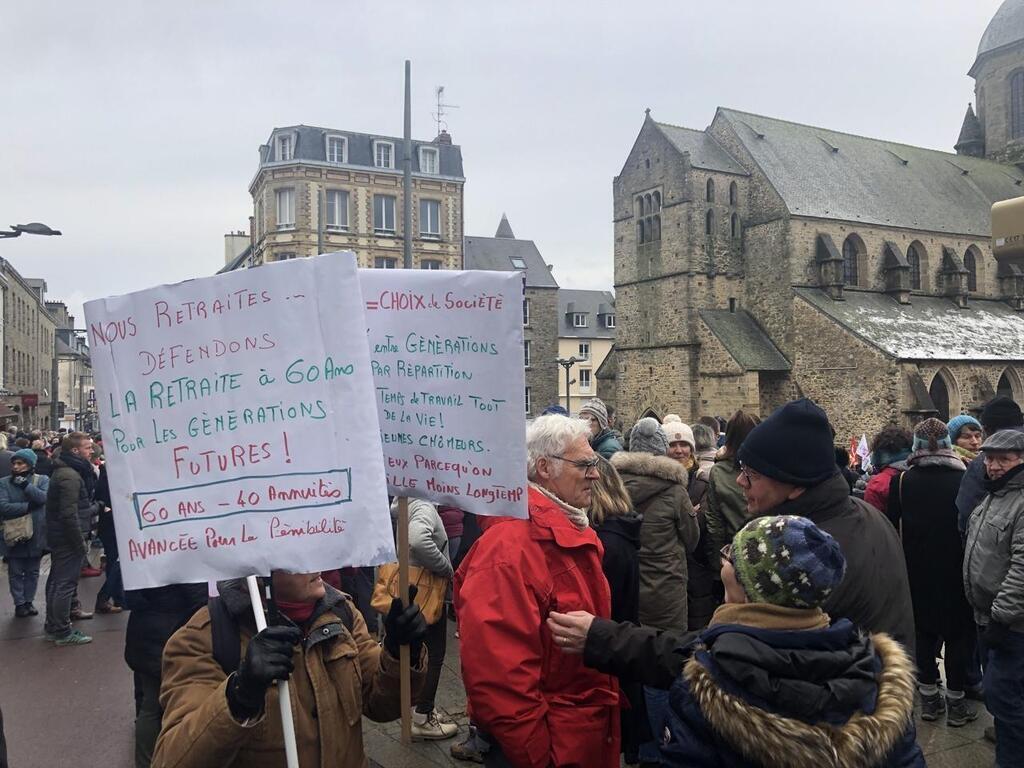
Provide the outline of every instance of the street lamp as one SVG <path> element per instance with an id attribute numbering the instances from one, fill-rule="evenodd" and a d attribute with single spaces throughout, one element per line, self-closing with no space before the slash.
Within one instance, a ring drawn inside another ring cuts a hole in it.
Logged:
<path id="1" fill-rule="evenodd" d="M 555 362 L 565 369 L 566 389 L 566 411 L 571 414 L 570 402 L 570 372 L 573 365 L 583 360 L 572 355 L 570 358 L 558 358 Z"/>
<path id="2" fill-rule="evenodd" d="M 22 234 L 28 234 L 50 236 L 58 236 L 62 235 L 61 231 L 52 229 L 45 224 L 37 222 L 26 224 L 10 225 L 11 232 L 0 231 L 0 238 L 12 238 L 20 236 Z"/>

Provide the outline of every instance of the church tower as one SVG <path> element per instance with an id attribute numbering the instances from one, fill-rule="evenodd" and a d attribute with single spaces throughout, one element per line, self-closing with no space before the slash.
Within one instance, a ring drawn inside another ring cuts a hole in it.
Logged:
<path id="1" fill-rule="evenodd" d="M 976 115 L 969 107 L 956 147 L 958 154 L 980 156 L 1024 167 L 1024 0 L 1004 0 L 987 27 L 981 39 L 975 60 L 968 74 L 975 80 L 975 93 Z"/>

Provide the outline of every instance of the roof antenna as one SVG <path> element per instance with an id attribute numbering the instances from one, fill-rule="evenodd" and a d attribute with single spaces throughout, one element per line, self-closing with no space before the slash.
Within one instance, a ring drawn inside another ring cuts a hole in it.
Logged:
<path id="1" fill-rule="evenodd" d="M 448 126 L 444 118 L 447 110 L 454 109 L 458 109 L 459 105 L 452 105 L 443 103 L 444 92 L 445 88 L 443 85 L 435 86 L 436 108 L 436 112 L 432 114 L 437 126 L 437 131 L 436 135 L 440 135 L 442 130 L 446 130 Z"/>

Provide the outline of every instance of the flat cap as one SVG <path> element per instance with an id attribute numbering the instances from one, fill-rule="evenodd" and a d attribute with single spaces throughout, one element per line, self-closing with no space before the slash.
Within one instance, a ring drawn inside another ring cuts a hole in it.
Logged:
<path id="1" fill-rule="evenodd" d="M 987 438 L 981 447 L 980 451 L 987 452 L 1015 452 L 1024 453 L 1024 432 L 1013 429 L 1003 429 Z"/>

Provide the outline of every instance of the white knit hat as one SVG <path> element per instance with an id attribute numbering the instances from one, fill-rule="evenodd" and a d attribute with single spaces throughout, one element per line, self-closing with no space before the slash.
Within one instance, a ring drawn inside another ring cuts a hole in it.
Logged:
<path id="1" fill-rule="evenodd" d="M 691 450 L 695 450 L 695 442 L 692 430 L 689 426 L 681 421 L 680 417 L 674 414 L 667 414 L 662 424 L 662 428 L 666 435 L 669 444 L 676 442 L 684 442 L 690 444 Z"/>

